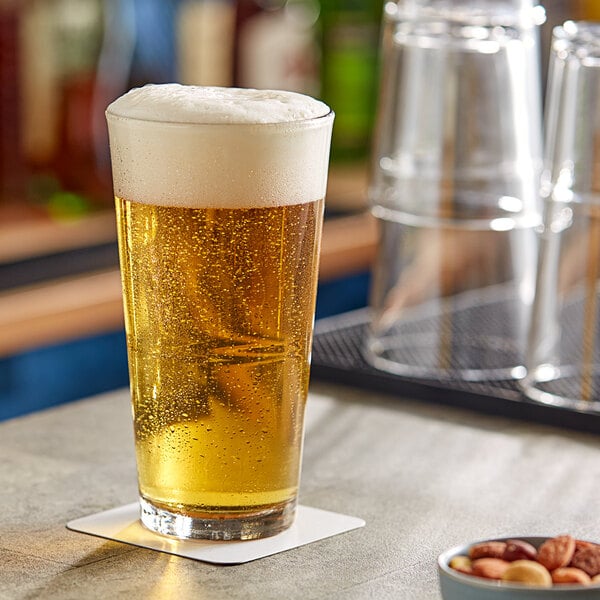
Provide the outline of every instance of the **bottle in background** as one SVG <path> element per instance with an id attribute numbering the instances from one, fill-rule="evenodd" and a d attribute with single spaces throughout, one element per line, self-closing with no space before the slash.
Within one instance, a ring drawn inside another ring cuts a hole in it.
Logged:
<path id="1" fill-rule="evenodd" d="M 369 154 L 371 134 L 373 128 L 378 81 L 377 68 L 380 23 L 382 14 L 382 0 L 322 0 L 320 23 L 321 27 L 322 53 L 321 71 L 322 97 L 336 113 L 336 125 L 334 129 L 332 144 L 332 160 L 339 162 L 365 160 Z"/>
<path id="2" fill-rule="evenodd" d="M 233 82 L 233 62 L 235 19 L 236 8 L 234 3 L 229 0 L 184 0 L 179 6 L 177 16 L 177 55 L 178 79 L 180 83 L 191 85 L 231 86 Z"/>
<path id="3" fill-rule="evenodd" d="M 319 51 L 317 42 L 316 25 L 319 14 L 319 6 L 317 0 L 239 0 L 238 7 L 236 38 L 236 84 L 241 87 L 264 89 L 280 89 L 313 95 L 319 95 Z"/>
<path id="4" fill-rule="evenodd" d="M 109 201 L 108 183 L 100 180 L 96 167 L 93 122 L 94 100 L 96 89 L 96 69 L 102 41 L 103 27 L 103 3 L 99 0 L 59 0 L 56 4 L 55 41 L 57 54 L 59 85 L 59 142 L 53 163 L 54 169 L 64 189 L 80 195 L 83 204 Z"/>
<path id="5" fill-rule="evenodd" d="M 587 20 L 594 21 L 600 21 L 600 2 L 597 0 L 583 0 L 582 14 L 582 18 Z"/>
<path id="6" fill-rule="evenodd" d="M 0 205 L 4 205 L 14 202 L 23 194 L 25 186 L 25 175 L 22 158 L 21 133 L 21 93 L 19 61 L 20 57 L 19 37 L 20 23 L 22 19 L 22 6 L 18 3 L 8 3 L 0 4 L 0 163 Z"/>
<path id="7" fill-rule="evenodd" d="M 42 206 L 53 216 L 76 216 L 110 201 L 110 179 L 98 170 L 94 124 L 94 111 L 98 109 L 95 103 L 97 95 L 97 68 L 103 37 L 104 0 L 31 0 L 25 5 L 19 30 L 22 127 L 21 138 L 24 156 L 29 172 L 26 191 L 21 198 Z"/>

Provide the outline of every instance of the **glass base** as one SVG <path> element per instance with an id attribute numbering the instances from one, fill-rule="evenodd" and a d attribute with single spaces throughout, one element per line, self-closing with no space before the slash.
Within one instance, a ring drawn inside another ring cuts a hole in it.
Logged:
<path id="1" fill-rule="evenodd" d="M 376 369 L 402 377 L 425 380 L 445 381 L 447 380 L 475 382 L 518 380 L 526 374 L 525 368 L 514 355 L 500 355 L 489 358 L 485 355 L 493 345 L 485 346 L 482 342 L 481 346 L 476 346 L 472 340 L 463 341 L 459 351 L 448 351 L 446 356 L 440 356 L 439 347 L 433 345 L 426 346 L 422 340 L 411 345 L 391 348 L 384 348 L 376 342 L 363 349 L 363 358 Z"/>
<path id="2" fill-rule="evenodd" d="M 531 370 L 520 383 L 523 393 L 531 400 L 541 403 L 560 407 L 581 412 L 600 413 L 600 365 L 591 365 L 586 368 L 579 365 L 565 365 L 543 364 Z"/>
<path id="3" fill-rule="evenodd" d="M 182 515 L 155 506 L 140 496 L 141 520 L 142 524 L 151 531 L 164 535 L 172 536 L 182 539 L 202 539 L 226 541 L 231 540 L 249 540 L 267 537 L 275 535 L 290 527 L 295 517 L 296 499 L 253 513 L 235 513 L 216 517 Z"/>
<path id="4" fill-rule="evenodd" d="M 448 380 L 474 382 L 517 380 L 525 376 L 526 335 L 528 320 L 527 303 L 520 296 L 521 284 L 516 280 L 464 291 L 447 297 L 435 297 L 402 310 L 391 316 L 386 316 L 386 306 L 377 305 L 370 308 L 370 321 L 363 351 L 365 360 L 377 369 L 404 377 L 426 380 L 441 381 Z"/>

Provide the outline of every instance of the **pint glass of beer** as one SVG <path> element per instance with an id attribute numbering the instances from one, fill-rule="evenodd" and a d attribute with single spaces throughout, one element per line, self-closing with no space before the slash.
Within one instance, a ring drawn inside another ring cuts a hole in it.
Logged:
<path id="1" fill-rule="evenodd" d="M 153 531 L 182 538 L 253 539 L 275 534 L 290 526 L 294 517 L 299 478 L 323 208 L 333 114 L 322 102 L 291 92 L 196 87 L 165 84 L 133 89 L 107 108 L 117 216 L 142 523 Z"/>

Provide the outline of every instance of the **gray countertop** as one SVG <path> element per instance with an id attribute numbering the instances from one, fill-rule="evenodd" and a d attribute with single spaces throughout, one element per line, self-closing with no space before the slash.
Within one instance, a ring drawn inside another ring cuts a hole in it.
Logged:
<path id="1" fill-rule="evenodd" d="M 182 599 L 316 599 L 341 600 L 384 599 L 439 600 L 435 557 L 448 547 L 476 539 L 505 536 L 570 534 L 600 541 L 600 437 L 492 417 L 315 382 L 309 400 L 300 502 L 304 504 L 364 518 L 366 527 L 247 564 L 221 567 L 122 544 L 66 530 L 67 521 L 136 500 L 135 470 L 128 393 L 125 389 L 0 424 L 0 599 L 84 599 L 105 598 Z"/>

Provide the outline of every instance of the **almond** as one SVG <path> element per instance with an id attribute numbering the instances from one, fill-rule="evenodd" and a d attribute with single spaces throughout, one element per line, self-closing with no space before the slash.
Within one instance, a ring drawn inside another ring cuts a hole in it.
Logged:
<path id="1" fill-rule="evenodd" d="M 492 541 L 488 542 L 484 542 L 472 545 L 469 550 L 469 559 L 474 560 L 481 558 L 502 558 L 506 548 L 506 543 L 499 541 Z"/>
<path id="2" fill-rule="evenodd" d="M 511 563 L 498 558 L 493 558 L 485 557 L 473 561 L 471 566 L 473 575 L 489 579 L 500 579 Z"/>

